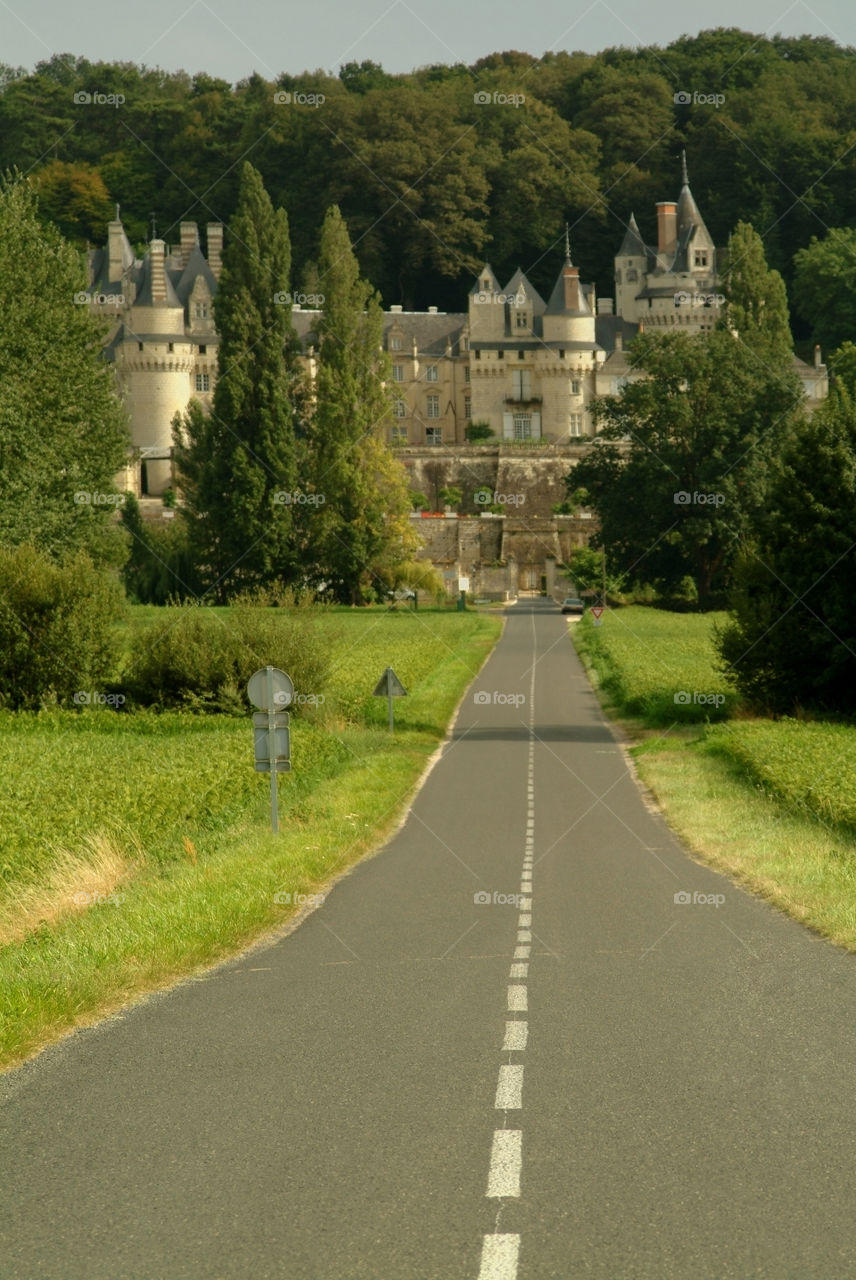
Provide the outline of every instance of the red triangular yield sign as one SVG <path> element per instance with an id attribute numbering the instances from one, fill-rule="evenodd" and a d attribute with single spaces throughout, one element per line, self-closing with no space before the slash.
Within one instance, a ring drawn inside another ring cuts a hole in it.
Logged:
<path id="1" fill-rule="evenodd" d="M 600 619 L 604 611 L 604 606 L 592 606 L 590 610 L 595 619 Z"/>

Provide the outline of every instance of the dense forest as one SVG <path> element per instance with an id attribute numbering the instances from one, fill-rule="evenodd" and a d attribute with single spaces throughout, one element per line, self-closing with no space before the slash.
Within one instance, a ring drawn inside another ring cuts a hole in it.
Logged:
<path id="1" fill-rule="evenodd" d="M 750 221 L 763 238 L 768 264 L 781 272 L 789 289 L 795 337 L 807 341 L 818 335 L 817 310 L 793 298 L 794 255 L 831 230 L 856 226 L 856 51 L 824 38 L 763 38 L 736 29 L 719 29 L 680 39 L 666 47 L 612 48 L 599 53 L 493 54 L 472 65 L 436 65 L 393 76 L 372 62 L 346 64 L 338 71 L 283 75 L 274 83 L 256 75 L 236 85 L 208 77 L 58 55 L 30 71 L 0 66 L 0 168 L 28 173 L 38 184 L 43 212 L 77 245 L 102 242 L 116 201 L 132 241 L 141 246 L 152 232 L 176 242 L 181 219 L 228 222 L 235 207 L 241 163 L 249 159 L 290 221 L 296 289 L 313 292 L 323 213 L 335 202 L 348 223 L 363 274 L 380 289 L 385 305 L 461 310 L 475 270 L 486 257 L 503 281 L 520 265 L 541 290 L 550 289 L 561 256 L 564 222 L 570 222 L 574 259 L 603 296 L 612 293 L 613 260 L 632 209 L 648 242 L 656 241 L 655 201 L 678 198 L 681 150 L 686 149 L 693 192 L 717 245 L 724 245 L 738 220 Z M 848 274 L 833 264 L 841 289 Z"/>

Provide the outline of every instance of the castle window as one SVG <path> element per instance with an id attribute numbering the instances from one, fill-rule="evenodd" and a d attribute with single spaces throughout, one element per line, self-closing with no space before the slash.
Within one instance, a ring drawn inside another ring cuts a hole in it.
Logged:
<path id="1" fill-rule="evenodd" d="M 530 370 L 513 370 L 512 375 L 513 397 L 518 400 L 528 400 L 531 392 L 530 383 Z"/>
<path id="2" fill-rule="evenodd" d="M 404 418 L 406 415 L 406 405 L 404 401 L 400 399 L 396 399 L 394 403 L 394 415 L 398 418 Z"/>
<path id="3" fill-rule="evenodd" d="M 431 445 L 442 445 L 442 427 L 428 427 L 426 430 L 426 444 Z"/>
<path id="4" fill-rule="evenodd" d="M 471 396 L 464 396 L 464 416 L 466 420 L 470 420 L 472 416 L 471 405 Z"/>
<path id="5" fill-rule="evenodd" d="M 461 341 L 461 351 L 469 351 L 469 341 L 468 337 L 464 337 Z"/>
<path id="6" fill-rule="evenodd" d="M 486 278 L 482 283 L 482 291 L 489 292 L 490 290 L 490 280 Z"/>
<path id="7" fill-rule="evenodd" d="M 582 435 L 582 414 L 576 413 L 569 414 L 569 435 L 577 437 Z"/>
<path id="8" fill-rule="evenodd" d="M 393 426 L 390 430 L 390 442 L 393 444 L 407 444 L 408 436 L 407 428 L 403 426 Z"/>
<path id="9" fill-rule="evenodd" d="M 390 338 L 389 346 L 391 350 L 398 351 L 402 349 L 402 341 L 400 337 L 396 336 Z"/>
<path id="10" fill-rule="evenodd" d="M 581 386 L 580 381 L 576 379 L 571 379 L 571 394 L 575 395 L 579 395 L 581 391 Z"/>
<path id="11" fill-rule="evenodd" d="M 516 316 L 516 328 L 527 328 L 527 316 L 526 312 L 519 311 Z"/>
<path id="12" fill-rule="evenodd" d="M 439 381 L 438 368 L 436 365 L 428 365 L 426 368 L 426 381 L 435 382 Z"/>
<path id="13" fill-rule="evenodd" d="M 144 343 L 139 341 L 138 346 L 138 350 L 142 352 L 144 349 Z"/>
<path id="14" fill-rule="evenodd" d="M 626 278 L 627 282 L 636 282 L 638 279 L 638 272 L 634 269 L 628 269 L 626 273 Z"/>
<path id="15" fill-rule="evenodd" d="M 564 349 L 560 349 L 558 353 L 560 359 L 564 360 L 565 358 L 565 353 Z"/>
<path id="16" fill-rule="evenodd" d="M 174 353 L 174 343 L 170 342 L 167 347 L 168 353 Z"/>
<path id="17" fill-rule="evenodd" d="M 530 414 L 513 414 L 513 438 L 518 440 L 529 439 L 532 437 L 532 419 Z"/>
<path id="18" fill-rule="evenodd" d="M 522 360 L 525 356 L 525 352 L 523 350 L 519 350 L 518 353 L 518 359 Z"/>
<path id="19" fill-rule="evenodd" d="M 197 392 L 208 392 L 210 389 L 210 375 L 206 373 L 197 373 L 195 376 L 195 388 Z"/>
<path id="20" fill-rule="evenodd" d="M 404 382 L 404 366 L 399 364 L 393 364 L 392 369 L 392 376 L 394 381 L 399 382 Z"/>
<path id="21" fill-rule="evenodd" d="M 464 371 L 464 379 L 465 383 L 469 383 L 471 379 L 471 372 L 469 366 L 465 366 Z"/>
<path id="22" fill-rule="evenodd" d="M 474 351 L 474 355 L 476 360 L 480 360 L 481 358 L 481 352 L 478 348 Z"/>
<path id="23" fill-rule="evenodd" d="M 203 302 L 197 302 L 195 305 L 195 319 L 207 319 L 209 314 L 208 304 Z"/>
<path id="24" fill-rule="evenodd" d="M 199 355 L 203 355 L 207 354 L 207 345 L 201 344 L 198 348 Z"/>
<path id="25" fill-rule="evenodd" d="M 440 414 L 439 403 L 439 395 L 427 395 L 427 417 L 430 419 L 434 419 L 439 418 Z"/>
<path id="26" fill-rule="evenodd" d="M 694 250 L 694 266 L 697 268 L 706 268 L 708 264 L 708 256 L 706 250 Z"/>
<path id="27" fill-rule="evenodd" d="M 500 349 L 497 353 L 497 358 L 501 360 L 504 359 L 504 351 Z"/>

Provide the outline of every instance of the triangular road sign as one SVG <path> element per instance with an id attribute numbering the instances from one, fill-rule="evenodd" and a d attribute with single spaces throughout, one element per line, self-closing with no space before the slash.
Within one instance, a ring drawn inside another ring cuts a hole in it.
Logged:
<path id="1" fill-rule="evenodd" d="M 592 606 L 590 609 L 591 614 L 593 615 L 595 619 L 600 619 L 604 611 L 604 606 Z"/>
<path id="2" fill-rule="evenodd" d="M 390 697 L 407 696 L 407 692 L 399 679 L 391 667 L 387 667 L 385 672 L 379 681 L 374 691 L 374 696 L 385 696 Z"/>

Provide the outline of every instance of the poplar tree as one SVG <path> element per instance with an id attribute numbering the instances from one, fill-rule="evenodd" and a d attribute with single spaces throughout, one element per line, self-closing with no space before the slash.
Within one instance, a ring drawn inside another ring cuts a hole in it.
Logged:
<path id="1" fill-rule="evenodd" d="M 405 474 L 384 442 L 383 433 L 392 415 L 388 360 L 382 349 L 383 315 L 379 296 L 361 276 L 344 221 L 336 205 L 327 211 L 321 234 L 319 278 L 324 300 L 319 322 L 315 406 L 309 432 L 309 458 L 312 486 L 320 500 L 306 520 L 316 580 L 340 601 L 359 605 L 381 583 L 383 570 L 395 562 L 408 559 L 414 547 L 407 517 L 410 507 Z"/>
<path id="2" fill-rule="evenodd" d="M 291 254 L 287 217 L 283 209 L 274 210 L 259 173 L 245 162 L 236 212 L 230 226 L 214 308 L 219 337 L 217 381 L 210 415 L 195 401 L 176 428 L 176 455 L 197 564 L 208 587 L 222 602 L 235 593 L 277 580 L 290 581 L 297 575 L 298 552 L 294 513 L 297 482 L 294 391 L 298 378 L 289 289 Z"/>
<path id="3" fill-rule="evenodd" d="M 749 223 L 738 222 L 729 240 L 726 267 L 722 277 L 726 300 L 723 324 L 737 332 L 739 340 L 761 359 L 773 365 L 781 364 L 790 374 L 793 342 L 789 324 L 787 294 L 783 278 L 778 271 L 768 268 L 762 239 Z"/>

